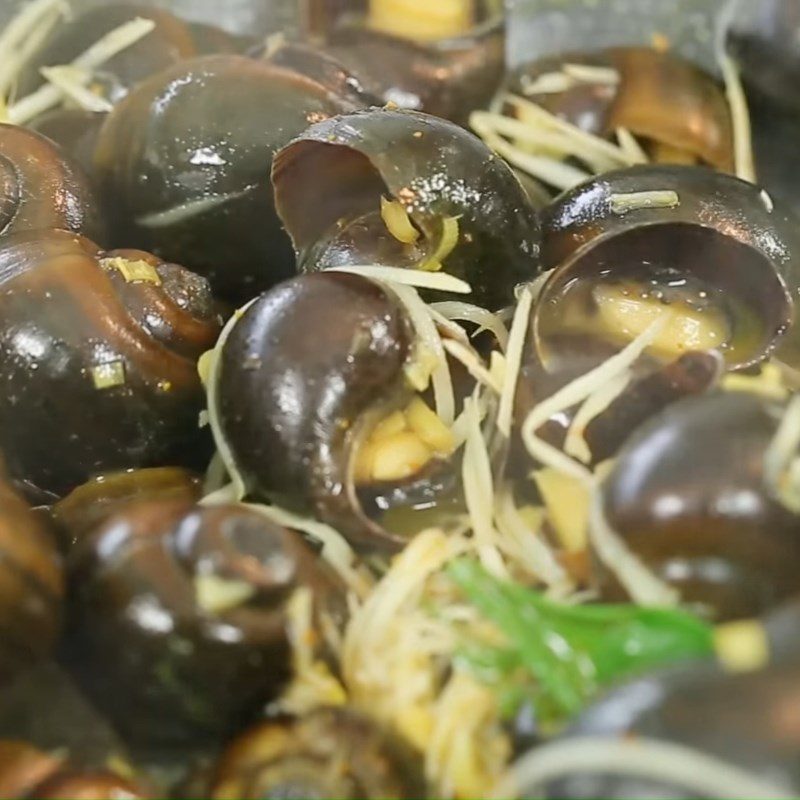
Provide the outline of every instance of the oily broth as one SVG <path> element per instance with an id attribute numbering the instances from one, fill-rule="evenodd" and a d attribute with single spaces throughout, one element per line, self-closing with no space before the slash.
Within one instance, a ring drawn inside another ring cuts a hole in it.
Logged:
<path id="1" fill-rule="evenodd" d="M 540 330 L 546 343 L 590 338 L 622 346 L 631 341 L 662 314 L 671 311 L 675 316 L 652 348 L 655 354 L 670 358 L 692 350 L 717 350 L 730 364 L 742 361 L 760 345 L 763 332 L 753 311 L 728 293 L 680 270 L 643 265 L 638 271 L 612 276 L 611 270 L 602 271 L 592 280 L 575 278 L 549 299 L 540 312 Z"/>

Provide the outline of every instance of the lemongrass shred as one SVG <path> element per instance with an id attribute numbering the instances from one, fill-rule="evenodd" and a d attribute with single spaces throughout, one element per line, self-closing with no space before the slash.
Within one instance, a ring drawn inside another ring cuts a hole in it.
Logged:
<path id="1" fill-rule="evenodd" d="M 442 314 L 435 306 L 439 304 L 426 304 L 430 315 L 437 326 L 442 331 L 448 334 L 449 337 L 459 342 L 468 347 L 471 346 L 469 337 L 464 329 L 456 322 Z"/>
<path id="2" fill-rule="evenodd" d="M 592 459 L 592 454 L 584 435 L 587 427 L 592 421 L 605 412 L 614 401 L 623 393 L 630 383 L 631 377 L 630 370 L 626 371 L 610 380 L 587 398 L 577 412 L 568 430 L 564 445 L 564 452 L 588 465 Z"/>
<path id="3" fill-rule="evenodd" d="M 218 489 L 204 496 L 197 504 L 210 507 L 221 505 L 234 504 L 240 502 L 236 488 L 233 483 L 228 483 Z"/>
<path id="4" fill-rule="evenodd" d="M 35 0 L 23 7 L 19 15 L 7 25 L 0 39 L 0 100 L 3 104 L 3 119 L 6 119 L 7 105 L 15 82 L 19 74 L 28 62 L 32 54 L 37 51 L 48 38 L 65 15 L 69 7 L 65 0 Z M 14 31 L 15 22 L 22 20 Z"/>
<path id="5" fill-rule="evenodd" d="M 486 797 L 499 780 L 512 753 L 511 742 L 498 717 L 496 697 L 491 688 L 482 684 L 466 673 L 456 670 L 450 677 L 435 705 L 433 729 L 425 753 L 425 770 L 428 781 L 438 789 L 437 795 L 441 797 Z"/>
<path id="6" fill-rule="evenodd" d="M 390 200 L 381 196 L 381 216 L 387 229 L 394 238 L 405 244 L 411 244 L 419 240 L 420 232 L 413 226 L 406 209 L 399 200 Z"/>
<path id="7" fill-rule="evenodd" d="M 268 61 L 287 44 L 287 37 L 285 32 L 279 31 L 280 32 L 271 33 L 264 38 L 263 47 L 262 59 Z"/>
<path id="8" fill-rule="evenodd" d="M 108 113 L 113 107 L 110 102 L 85 87 L 91 76 L 84 70 L 71 66 L 62 66 L 60 67 L 43 67 L 40 71 L 43 77 L 50 83 L 62 92 L 64 96 L 72 100 L 83 110 L 98 113 Z"/>
<path id="9" fill-rule="evenodd" d="M 458 243 L 460 235 L 459 217 L 444 217 L 442 220 L 442 232 L 436 250 L 416 268 L 419 270 L 429 272 L 440 272 L 443 268 L 443 262 L 453 251 Z"/>
<path id="10" fill-rule="evenodd" d="M 534 81 L 528 76 L 523 76 L 522 85 L 522 93 L 527 96 L 553 94 L 559 94 L 572 88 L 576 85 L 576 80 L 563 72 L 550 72 L 541 74 Z"/>
<path id="11" fill-rule="evenodd" d="M 523 111 L 529 119 L 539 119 L 543 124 L 560 131 L 573 138 L 576 143 L 591 153 L 603 155 L 623 165 L 629 165 L 625 154 L 621 148 L 598 136 L 587 132 L 575 125 L 553 114 L 527 99 L 513 94 L 506 94 L 505 101 Z M 576 154 L 580 155 L 581 150 L 577 150 Z"/>
<path id="12" fill-rule="evenodd" d="M 472 323 L 479 327 L 477 333 L 488 331 L 493 334 L 500 348 L 504 353 L 507 349 L 509 336 L 508 331 L 501 318 L 496 314 L 482 307 L 459 301 L 443 301 L 430 304 L 431 309 L 441 314 L 448 319 Z"/>
<path id="13" fill-rule="evenodd" d="M 331 267 L 331 271 L 336 271 L 354 274 L 392 284 L 398 284 L 410 287 L 436 290 L 461 294 L 470 294 L 472 290 L 468 283 L 456 277 L 443 272 L 424 272 L 419 270 L 391 267 L 359 265 Z"/>
<path id="14" fill-rule="evenodd" d="M 614 131 L 620 147 L 627 157 L 631 164 L 647 164 L 650 160 L 638 141 L 628 129 L 623 127 L 619 127 Z"/>
<path id="15" fill-rule="evenodd" d="M 613 193 L 608 196 L 610 210 L 617 215 L 623 215 L 633 211 L 648 209 L 669 209 L 678 207 L 680 203 L 680 196 L 674 190 L 654 190 L 628 193 Z"/>
<path id="16" fill-rule="evenodd" d="M 596 84 L 600 84 L 612 86 L 618 85 L 621 81 L 620 71 L 612 67 L 607 67 L 577 63 L 567 63 L 562 66 L 562 72 L 572 78 L 583 83 Z"/>
<path id="17" fill-rule="evenodd" d="M 511 487 L 505 486 L 495 493 L 495 520 L 501 537 L 499 545 L 514 562 L 528 574 L 548 587 L 555 596 L 563 596 L 572 592 L 573 586 L 567 573 L 558 561 L 554 552 L 537 530 L 532 530 L 517 508 Z"/>
<path id="18" fill-rule="evenodd" d="M 393 683 L 393 668 L 398 660 L 398 650 L 403 648 L 403 641 L 397 640 L 397 627 L 409 622 L 408 613 L 420 596 L 428 579 L 443 568 L 449 561 L 465 552 L 467 545 L 463 539 L 446 534 L 438 529 L 430 529 L 420 533 L 396 556 L 387 572 L 352 615 L 345 632 L 342 656 L 342 671 L 346 686 L 355 703 L 390 722 L 396 707 L 396 692 L 400 687 Z M 405 677 L 413 680 L 413 672 Z"/>
<path id="19" fill-rule="evenodd" d="M 738 67 L 727 53 L 722 50 L 719 54 L 719 62 L 725 85 L 727 98 L 731 113 L 733 132 L 735 164 L 735 174 L 740 178 L 751 183 L 756 183 L 757 175 L 754 157 L 752 138 L 752 128 L 747 98 L 742 83 Z"/>
<path id="20" fill-rule="evenodd" d="M 435 363 L 431 375 L 437 414 L 448 428 L 453 425 L 455 418 L 455 392 L 443 341 L 425 303 L 421 299 L 414 288 L 396 283 L 391 288 L 408 312 L 410 319 L 423 346 L 429 349 L 435 359 Z"/>
<path id="21" fill-rule="evenodd" d="M 567 164 L 559 160 L 542 156 L 534 156 L 515 147 L 500 136 L 490 131 L 474 128 L 485 144 L 513 166 L 523 171 L 546 184 L 561 190 L 568 190 L 585 181 L 591 177 L 590 173 Z"/>
<path id="22" fill-rule="evenodd" d="M 625 738 L 573 736 L 542 745 L 528 752 L 514 763 L 507 778 L 495 789 L 494 798 L 538 796 L 552 782 L 583 774 L 605 774 L 626 775 L 672 786 L 677 784 L 692 796 L 727 798 L 731 800 L 788 800 L 794 795 L 759 776 L 716 757 L 681 744 L 639 736 Z"/>
<path id="23" fill-rule="evenodd" d="M 152 19 L 136 18 L 112 30 L 76 58 L 70 65 L 86 71 L 87 76 L 93 70 L 134 44 L 153 31 L 155 23 Z M 15 124 L 23 124 L 59 104 L 63 97 L 63 91 L 49 83 L 13 104 L 8 110 L 8 119 Z"/>
<path id="24" fill-rule="evenodd" d="M 209 495 L 217 491 L 230 483 L 229 477 L 223 461 L 218 452 L 215 452 L 206 471 L 203 484 L 203 495 Z"/>
<path id="25" fill-rule="evenodd" d="M 491 462 L 482 431 L 479 408 L 474 397 L 468 400 L 464 409 L 468 409 L 467 422 L 467 434 L 462 464 L 462 480 L 464 495 L 480 560 L 487 570 L 498 577 L 508 577 L 508 572 L 497 546 L 497 536 L 494 526 L 493 510 L 494 506 L 494 489 Z"/>
<path id="26" fill-rule="evenodd" d="M 298 715 L 307 714 L 319 707 L 332 707 L 344 705 L 347 700 L 347 694 L 343 686 L 332 674 L 326 665 L 315 657 L 314 644 L 316 636 L 313 623 L 314 613 L 313 591 L 307 587 L 300 587 L 293 592 L 286 605 L 287 633 L 292 646 L 292 681 L 279 699 L 278 705 L 284 712 Z"/>
<path id="27" fill-rule="evenodd" d="M 508 372 L 508 367 L 507 360 L 504 354 L 497 350 L 493 350 L 490 355 L 490 364 L 489 371 L 493 379 L 501 387 L 506 383 Z"/>
<path id="28" fill-rule="evenodd" d="M 551 151 L 563 158 L 574 155 L 574 141 L 560 132 L 536 128 L 519 119 L 486 111 L 474 111 L 470 118 L 470 123 L 474 130 L 481 135 L 485 133 L 499 134 L 517 142 L 522 142 L 547 151 Z M 617 161 L 607 159 L 607 165 L 618 165 Z"/>
<path id="29" fill-rule="evenodd" d="M 468 433 L 470 414 L 472 413 L 468 404 L 456 419 L 451 428 L 452 433 L 455 441 L 455 449 L 461 447 L 466 441 Z M 479 395 L 476 399 L 481 425 L 487 416 L 489 404 L 486 395 Z"/>
<path id="30" fill-rule="evenodd" d="M 680 597 L 678 592 L 655 575 L 630 549 L 621 537 L 612 528 L 605 516 L 602 505 L 602 497 L 599 486 L 595 486 L 590 506 L 589 523 L 589 538 L 594 551 L 603 563 L 617 578 L 635 603 L 646 606 L 673 607 L 679 605 Z"/>
<path id="31" fill-rule="evenodd" d="M 259 298 L 255 298 L 233 314 L 224 326 L 210 355 L 205 357 L 203 363 L 207 369 L 206 398 L 209 424 L 217 451 L 231 480 L 236 500 L 240 500 L 245 496 L 246 490 L 244 481 L 237 467 L 233 453 L 225 438 L 219 416 L 217 405 L 217 387 L 219 379 L 221 356 L 222 350 L 239 320 L 247 310 Z"/>
<path id="32" fill-rule="evenodd" d="M 522 426 L 522 440 L 531 456 L 543 464 L 565 472 L 580 480 L 591 483 L 593 479 L 592 473 L 587 468 L 537 436 L 536 431 L 555 414 L 566 410 L 582 402 L 606 383 L 626 371 L 657 338 L 673 316 L 669 313 L 661 316 L 621 351 L 587 373 L 574 380 L 550 397 L 542 401 L 530 411 Z"/>
<path id="33" fill-rule="evenodd" d="M 533 291 L 525 287 L 519 298 L 512 322 L 506 358 L 505 380 L 501 392 L 497 418 L 497 427 L 506 438 L 510 437 L 517 386 L 522 363 L 523 354 L 534 297 Z"/>
<path id="34" fill-rule="evenodd" d="M 498 385 L 493 376 L 481 360 L 480 357 L 471 347 L 465 346 L 459 342 L 451 340 L 443 340 L 444 347 L 447 352 L 464 366 L 471 376 L 479 382 L 499 395 L 502 390 L 502 386 Z"/>
<path id="35" fill-rule="evenodd" d="M 543 272 L 536 277 L 532 282 L 519 288 L 520 288 L 520 292 L 514 292 L 517 296 L 516 299 L 520 300 L 521 292 L 527 289 L 532 295 L 534 304 L 538 299 L 545 285 L 555 271 L 555 268 Z"/>

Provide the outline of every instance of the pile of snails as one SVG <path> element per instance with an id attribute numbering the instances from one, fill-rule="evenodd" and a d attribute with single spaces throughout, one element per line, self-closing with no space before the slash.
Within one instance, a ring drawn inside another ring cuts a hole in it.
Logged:
<path id="1" fill-rule="evenodd" d="M 791 165 L 776 164 L 795 139 L 799 59 L 789 33 L 800 25 L 790 1 L 769 0 L 762 15 L 738 15 L 728 43 L 752 105 L 758 182 L 745 149 L 736 88 L 668 47 L 629 42 L 598 50 L 585 41 L 506 70 L 503 9 L 489 0 L 447 0 L 439 17 L 415 1 L 310 2 L 299 31 L 257 38 L 182 19 L 165 10 L 111 2 L 63 16 L 59 3 L 36 0 L 0 34 L 0 94 L 0 631 L 0 796 L 26 798 L 465 797 L 462 784 L 445 787 L 414 740 L 347 696 L 348 625 L 420 531 L 440 527 L 491 566 L 497 497 L 507 498 L 529 538 L 534 532 L 578 602 L 645 605 L 648 585 L 711 626 L 744 625 L 764 656 L 740 675 L 704 660 L 670 664 L 615 687 L 557 730 L 497 715 L 515 757 L 548 739 L 567 749 L 589 737 L 614 744 L 638 735 L 692 747 L 797 793 L 799 728 L 780 716 L 797 694 L 800 521 L 796 450 L 800 443 L 799 206 Z M 539 795 L 631 797 L 656 789 L 689 798 L 682 782 L 595 768 L 540 776 Z M 541 589 L 526 568 L 538 556 L 499 548 L 500 575 Z M 602 547 L 611 535 L 619 563 Z"/>

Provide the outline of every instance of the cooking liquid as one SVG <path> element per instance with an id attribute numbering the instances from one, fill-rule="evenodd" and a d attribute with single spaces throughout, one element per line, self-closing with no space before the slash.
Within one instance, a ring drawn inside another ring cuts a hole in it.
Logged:
<path id="1" fill-rule="evenodd" d="M 551 298 L 541 312 L 540 328 L 546 346 L 588 336 L 623 346 L 641 334 L 661 316 L 668 314 L 672 317 L 649 350 L 656 355 L 670 360 L 690 351 L 717 351 L 730 363 L 744 362 L 761 343 L 763 333 L 756 316 L 745 305 L 721 290 L 675 269 L 650 267 L 647 280 L 637 280 L 632 277 L 612 277 L 610 269 L 591 280 L 575 279 L 566 285 L 558 296 Z"/>

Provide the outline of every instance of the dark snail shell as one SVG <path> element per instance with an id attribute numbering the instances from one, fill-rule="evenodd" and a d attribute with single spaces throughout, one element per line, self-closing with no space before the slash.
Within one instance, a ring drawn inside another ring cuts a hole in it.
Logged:
<path id="1" fill-rule="evenodd" d="M 714 352 L 688 352 L 673 361 L 662 365 L 645 358 L 635 365 L 633 378 L 622 393 L 586 425 L 582 435 L 591 456 L 591 464 L 596 465 L 616 456 L 633 432 L 650 419 L 681 399 L 706 393 L 716 388 L 724 372 L 722 358 Z M 562 370 L 550 372 L 533 356 L 529 347 L 520 372 L 515 403 L 515 417 L 520 426 L 533 408 L 588 371 L 601 359 L 611 354 L 587 353 L 584 359 L 573 358 Z M 562 448 L 579 406 L 553 416 L 536 434 L 555 447 Z M 527 453 L 522 453 L 510 463 L 511 473 L 523 475 L 530 471 L 530 458 Z"/>
<path id="2" fill-rule="evenodd" d="M 250 55 L 307 77 L 326 87 L 343 100 L 350 103 L 354 109 L 380 105 L 380 99 L 366 89 L 360 77 L 350 72 L 335 58 L 326 51 L 309 43 L 291 41 L 283 38 L 274 45 L 270 42 L 260 47 Z"/>
<path id="3" fill-rule="evenodd" d="M 729 34 L 729 48 L 740 67 L 745 84 L 753 131 L 753 143 L 758 178 L 769 191 L 792 206 L 796 213 L 800 213 L 800 197 L 797 190 L 800 179 L 800 168 L 795 157 L 795 146 L 800 134 L 800 45 L 800 7 L 791 0 L 763 0 L 756 4 L 740 2 L 735 5 L 735 15 Z"/>
<path id="4" fill-rule="evenodd" d="M 235 326 L 222 349 L 219 379 L 216 388 L 221 431 L 249 495 L 313 515 L 331 524 L 358 546 L 400 548 L 406 540 L 391 534 L 367 516 L 355 486 L 354 463 L 358 445 L 383 415 L 405 406 L 413 395 L 402 370 L 411 354 L 416 335 L 401 305 L 384 289 L 362 277 L 333 271 L 300 276 L 273 289 L 250 306 Z"/>
<path id="5" fill-rule="evenodd" d="M 61 231 L 21 234 L 6 241 L 0 252 L 0 381 L 2 385 L 0 404 L 0 447 L 6 456 L 11 477 L 21 483 L 60 495 L 101 472 L 165 464 L 189 464 L 206 456 L 205 435 L 198 429 L 198 414 L 202 407 L 202 389 L 196 369 L 197 358 L 214 343 L 220 326 L 206 281 L 186 270 L 139 251 L 102 251 L 89 240 Z"/>
<path id="6" fill-rule="evenodd" d="M 350 107 L 327 88 L 309 78 L 262 61 L 229 55 L 196 59 L 167 69 L 142 84 L 111 112 L 100 134 L 94 162 L 104 197 L 114 210 L 117 240 L 147 249 L 207 276 L 217 294 L 239 305 L 295 272 L 292 246 L 275 213 L 269 171 L 274 153 L 312 123 Z"/>
<path id="7" fill-rule="evenodd" d="M 800 519 L 772 495 L 764 474 L 764 456 L 778 428 L 780 413 L 755 396 L 744 393 L 720 393 L 678 402 L 637 430 L 620 453 L 612 470 L 601 486 L 602 512 L 611 527 L 656 574 L 679 590 L 683 601 L 714 619 L 732 619 L 759 615 L 798 593 L 797 568 L 800 563 Z M 621 599 L 625 595 L 605 568 L 596 563 L 595 579 L 604 597 Z"/>
<path id="8" fill-rule="evenodd" d="M 543 289 L 532 318 L 533 339 L 539 356 L 547 366 L 585 348 L 586 336 L 564 337 L 563 330 L 569 292 L 618 280 L 651 281 L 698 281 L 731 307 L 726 313 L 732 329 L 730 348 L 722 353 L 730 370 L 754 365 L 773 353 L 790 365 L 797 361 L 794 298 L 800 278 L 800 242 L 795 221 L 755 185 L 703 168 L 671 165 L 635 167 L 600 176 L 563 195 L 548 209 L 543 223 L 542 267 L 555 269 Z"/>
<path id="9" fill-rule="evenodd" d="M 10 679 L 40 660 L 53 649 L 61 628 L 61 609 L 64 590 L 61 561 L 53 538 L 44 523 L 2 477 L 0 481 L 0 680 L 5 685 Z"/>
<path id="10" fill-rule="evenodd" d="M 127 506 L 146 501 L 175 501 L 198 502 L 202 496 L 202 483 L 198 476 L 184 469 L 173 467 L 160 467 L 100 475 L 76 488 L 51 508 L 51 514 L 62 538 L 66 550 L 90 534 L 99 524 L 121 512 Z"/>
<path id="11" fill-rule="evenodd" d="M 59 25 L 51 36 L 27 63 L 19 78 L 17 96 L 24 97 L 45 83 L 39 69 L 45 67 L 69 64 L 102 37 L 114 29 L 138 17 L 153 20 L 156 28 L 131 46 L 123 50 L 98 69 L 98 77 L 111 82 L 111 101 L 118 100 L 134 86 L 149 76 L 179 61 L 200 55 L 189 27 L 186 23 L 168 12 L 150 6 L 111 2 L 96 6 Z"/>
<path id="12" fill-rule="evenodd" d="M 800 7 L 792 0 L 762 0 L 757 4 L 740 2 L 735 5 L 735 13 L 728 35 L 730 48 L 741 68 L 744 79 L 749 86 L 772 100 L 779 106 L 797 111 L 800 107 L 800 89 L 797 82 L 800 77 L 800 47 L 797 42 L 800 31 Z"/>
<path id="13" fill-rule="evenodd" d="M 669 53 L 663 53 L 647 47 L 626 47 L 585 54 L 575 53 L 539 61 L 516 70 L 507 83 L 508 90 L 526 96 L 552 113 L 596 135 L 613 137 L 618 128 L 624 128 L 645 143 L 664 145 L 702 163 L 727 172 L 733 172 L 733 135 L 729 108 L 723 91 L 712 77 L 691 63 Z M 615 69 L 619 83 L 602 83 L 580 82 L 562 92 L 539 94 L 535 92 L 534 81 L 548 73 L 559 72 L 566 64 Z M 661 160 L 656 149 L 655 160 Z"/>
<path id="14" fill-rule="evenodd" d="M 444 218 L 458 218 L 459 239 L 444 263 L 447 271 L 468 281 L 473 289 L 472 301 L 494 309 L 511 303 L 515 284 L 533 278 L 538 271 L 537 261 L 539 230 L 535 212 L 513 172 L 479 140 L 456 125 L 428 115 L 407 111 L 375 109 L 317 123 L 277 154 L 273 167 L 276 208 L 297 249 L 300 270 L 312 271 L 346 263 L 411 267 L 434 254 L 441 241 Z M 398 200 L 421 233 L 420 242 L 408 249 L 390 234 L 381 217 L 381 197 Z"/>
<path id="15" fill-rule="evenodd" d="M 752 122 L 754 155 L 758 180 L 777 201 L 792 209 L 795 215 L 800 215 L 800 194 L 797 189 L 800 184 L 800 166 L 794 158 L 794 148 L 800 134 L 800 117 L 794 110 L 780 107 L 771 99 L 751 94 L 748 98 Z"/>
<path id="16" fill-rule="evenodd" d="M 713 352 L 690 352 L 636 381 L 601 414 L 591 421 L 586 427 L 585 436 L 594 463 L 600 463 L 616 455 L 631 434 L 652 417 L 681 399 L 707 393 L 715 388 L 724 371 L 721 358 Z"/>
<path id="17" fill-rule="evenodd" d="M 188 22 L 197 55 L 226 54 L 246 54 L 251 51 L 256 44 L 258 38 L 252 29 L 243 31 L 239 33 L 229 31 L 212 23 L 220 21 L 216 16 L 207 22 L 195 21 Z"/>
<path id="18" fill-rule="evenodd" d="M 259 798 L 298 797 L 330 798 L 359 797 L 365 800 L 414 798 L 426 796 L 424 781 L 413 756 L 406 745 L 365 718 L 348 709 L 321 709 L 297 720 L 266 722 L 244 733 L 229 746 L 217 765 L 210 795 L 215 800 L 255 800 Z"/>
<path id="19" fill-rule="evenodd" d="M 104 241 L 104 228 L 96 200 L 88 179 L 79 164 L 59 149 L 57 145 L 35 132 L 16 126 L 0 124 L 0 238 L 23 231 L 59 228 L 92 237 L 100 241 Z"/>
<path id="20" fill-rule="evenodd" d="M 339 27 L 329 33 L 326 46 L 329 52 L 357 75 L 363 76 L 366 88 L 387 103 L 391 102 L 401 107 L 424 112 L 465 125 L 472 110 L 486 106 L 502 80 L 504 56 L 504 27 L 500 16 L 492 16 L 465 35 L 436 42 L 415 42 L 357 24 Z"/>
<path id="21" fill-rule="evenodd" d="M 283 687 L 289 677 L 291 652 L 286 607 L 297 588 L 311 589 L 316 624 L 326 612 L 334 625 L 342 623 L 345 606 L 343 589 L 333 573 L 297 533 L 274 525 L 261 515 L 242 506 L 203 508 L 180 501 L 145 503 L 129 507 L 103 525 L 71 553 L 70 572 L 72 587 L 70 627 L 64 643 L 65 658 L 87 693 L 125 737 L 148 744 L 207 740 L 228 735 L 255 718 Z"/>
<path id="22" fill-rule="evenodd" d="M 84 170 L 85 174 L 91 178 L 94 167 L 93 163 L 95 146 L 100 129 L 106 117 L 105 113 L 87 111 L 80 109 L 61 108 L 49 111 L 33 120 L 27 127 L 39 133 L 54 142 Z"/>
<path id="23" fill-rule="evenodd" d="M 0 796 L 13 800 L 31 798 L 42 800 L 135 800 L 152 796 L 147 790 L 131 781 L 108 771 L 80 769 L 68 763 L 61 753 L 47 753 L 26 742 L 3 739 L 0 743 Z"/>
<path id="24" fill-rule="evenodd" d="M 800 744 L 800 730 L 796 723 L 796 710 L 800 701 L 800 663 L 795 659 L 771 664 L 759 671 L 740 674 L 725 673 L 719 666 L 702 663 L 661 672 L 618 687 L 590 707 L 565 736 L 597 736 L 630 739 L 647 737 L 690 747 L 746 771 L 790 797 L 800 793 L 800 772 L 795 755 Z M 569 799 L 604 797 L 618 800 L 642 797 L 667 797 L 685 800 L 698 796 L 685 782 L 687 776 L 678 771 L 670 783 L 623 775 L 611 769 L 602 774 L 588 771 L 551 783 L 544 796 Z"/>
<path id="25" fill-rule="evenodd" d="M 421 111 L 465 125 L 471 111 L 487 105 L 502 79 L 504 60 L 504 27 L 502 14 L 494 0 L 475 2 L 476 25 L 462 35 L 436 40 L 418 41 L 382 31 L 369 24 L 368 4 L 363 1 L 312 0 L 307 5 L 303 25 L 306 35 L 313 41 L 321 42 L 323 47 L 350 70 L 362 78 L 368 91 L 382 100 L 410 110 Z"/>
<path id="26" fill-rule="evenodd" d="M 47 659 L 22 671 L 0 696 L 0 740 L 9 739 L 29 742 L 44 751 L 64 755 L 69 752 L 70 762 L 83 768 L 94 770 L 106 768 L 109 763 L 131 760 L 125 744 L 111 727 L 107 719 L 101 715 L 85 696 L 65 669 L 54 659 Z M 6 796 L 5 792 L 0 791 L 0 796 Z"/>

